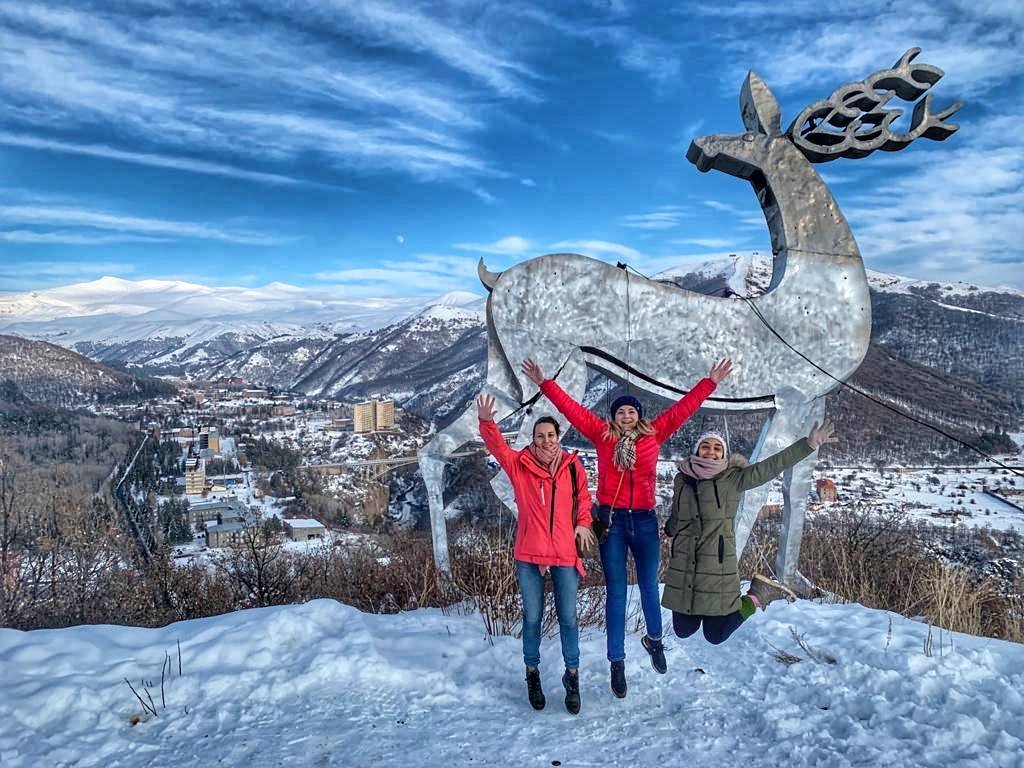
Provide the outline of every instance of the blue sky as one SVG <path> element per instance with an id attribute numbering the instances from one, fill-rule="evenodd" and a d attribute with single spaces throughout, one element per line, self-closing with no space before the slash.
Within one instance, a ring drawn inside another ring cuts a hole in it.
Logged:
<path id="1" fill-rule="evenodd" d="M 261 285 L 274 281 L 329 288 L 343 295 L 434 294 L 458 288 L 480 292 L 474 265 L 482 254 L 495 269 L 550 251 L 572 251 L 633 264 L 646 273 L 734 252 L 767 251 L 767 232 L 749 186 L 720 174 L 700 174 L 683 156 L 693 136 L 741 131 L 737 96 L 747 70 L 756 69 L 781 103 L 785 127 L 805 105 L 893 63 L 912 45 L 948 74 L 933 89 L 937 108 L 963 99 L 959 132 L 942 144 L 921 139 L 903 152 L 818 165 L 852 225 L 868 267 L 925 279 L 954 279 L 1024 288 L 1024 138 L 1024 4 L 1017 2 L 797 2 L 667 3 L 394 2 L 329 0 L 71 3 L 27 1 L 0 6 L 0 292 L 38 289 L 101 277 L 186 279 L 213 285 Z"/>

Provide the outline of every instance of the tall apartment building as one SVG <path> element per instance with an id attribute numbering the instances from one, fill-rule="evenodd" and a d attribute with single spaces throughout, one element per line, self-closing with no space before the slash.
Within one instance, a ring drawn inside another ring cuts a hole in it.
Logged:
<path id="1" fill-rule="evenodd" d="M 395 423 L 395 413 L 394 400 L 371 400 L 356 404 L 353 410 L 353 428 L 356 433 L 366 433 L 394 427 Z"/>
<path id="2" fill-rule="evenodd" d="M 217 427 L 209 427 L 205 426 L 200 428 L 199 439 L 199 446 L 202 451 L 208 449 L 217 452 L 220 450 L 220 439 L 219 432 Z"/>
<path id="3" fill-rule="evenodd" d="M 390 399 L 389 400 L 375 401 L 375 407 L 376 429 L 380 430 L 394 427 L 395 423 L 395 410 L 394 401 Z"/>
<path id="4" fill-rule="evenodd" d="M 202 458 L 194 456 L 188 456 L 185 461 L 185 490 L 186 494 L 201 494 L 205 488 L 206 482 L 205 467 L 205 463 Z"/>

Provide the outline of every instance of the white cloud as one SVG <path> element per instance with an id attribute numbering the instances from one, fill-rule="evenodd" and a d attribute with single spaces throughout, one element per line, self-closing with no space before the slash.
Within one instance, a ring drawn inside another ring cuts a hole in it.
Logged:
<path id="1" fill-rule="evenodd" d="M 765 1 L 694 6 L 695 11 L 721 24 L 728 24 L 732 32 L 723 43 L 732 54 L 732 66 L 722 71 L 724 87 L 729 91 L 737 90 L 747 68 L 755 69 L 775 92 L 825 85 L 824 97 L 844 81 L 862 79 L 872 72 L 891 66 L 907 49 L 917 46 L 924 50 L 918 60 L 937 65 L 949 73 L 937 88 L 936 98 L 949 93 L 949 103 L 964 95 L 964 88 L 989 89 L 1020 73 L 1023 25 L 1020 4 L 1005 3 L 931 2 L 927 0 L 909 0 L 896 4 L 883 0 L 865 0 L 854 5 L 832 4 L 824 14 L 820 3 L 810 0 L 793 0 L 780 15 L 777 4 Z"/>
<path id="2" fill-rule="evenodd" d="M 133 236 L 151 236 L 175 239 L 201 239 L 249 245 L 270 246 L 289 241 L 289 239 L 258 232 L 226 229 L 202 223 L 130 216 L 80 208 L 32 205 L 0 205 L 0 224 L 9 226 L 40 225 L 59 227 L 77 227 L 118 232 Z"/>
<path id="3" fill-rule="evenodd" d="M 508 236 L 492 243 L 477 243 L 467 242 L 454 244 L 453 248 L 483 253 L 505 255 L 519 255 L 534 250 L 535 246 L 529 239 L 519 236 Z"/>
<path id="4" fill-rule="evenodd" d="M 322 270 L 311 275 L 313 279 L 346 295 L 361 296 L 427 295 L 459 290 L 476 290 L 480 285 L 477 275 L 477 260 L 472 257 L 427 253 L 422 253 L 406 259 L 385 260 L 373 267 L 354 267 L 342 265 L 336 268 Z"/>
<path id="5" fill-rule="evenodd" d="M 34 243 L 80 245 L 100 245 L 131 242 L 147 242 L 151 243 L 170 242 L 172 238 L 125 234 L 106 235 L 96 234 L 85 234 L 80 232 L 66 231 L 58 231 L 42 232 L 20 229 L 14 230 L 0 230 L 0 240 L 16 243 Z"/>
<path id="6" fill-rule="evenodd" d="M 726 238 L 707 237 L 707 238 L 694 237 L 692 238 L 681 238 L 670 241 L 675 244 L 685 245 L 688 244 L 697 246 L 703 248 L 720 250 L 734 247 L 736 241 Z"/>
<path id="7" fill-rule="evenodd" d="M 109 159 L 136 164 L 175 169 L 204 174 L 231 177 L 273 185 L 300 185 L 321 187 L 325 185 L 280 174 L 253 171 L 221 163 L 153 153 L 122 151 L 101 144 L 82 144 L 0 132 L 0 144 L 27 148 L 76 154 Z"/>
<path id="8" fill-rule="evenodd" d="M 745 215 L 750 212 L 741 209 L 735 205 L 715 200 L 705 200 L 701 202 L 706 206 L 714 210 L 735 215 Z"/>
<path id="9" fill-rule="evenodd" d="M 611 50 L 616 60 L 623 68 L 647 76 L 658 86 L 666 85 L 678 77 L 681 71 L 681 63 L 676 46 L 669 42 L 650 36 L 623 21 L 624 11 L 615 4 L 610 4 L 605 10 L 607 15 L 594 18 L 586 18 L 561 16 L 541 6 L 521 5 L 508 6 L 508 11 L 540 23 L 562 35 L 573 38 L 587 40 L 594 45 Z"/>
<path id="10" fill-rule="evenodd" d="M 265 183 L 307 183 L 264 167 L 309 156 L 320 158 L 320 169 L 395 170 L 426 179 L 498 174 L 492 164 L 465 137 L 485 127 L 484 113 L 495 110 L 489 92 L 504 99 L 535 100 L 535 74 L 498 30 L 454 9 L 448 15 L 407 5 L 381 2 L 327 4 L 293 0 L 256 22 L 251 12 L 227 0 L 212 24 L 201 8 L 174 7 L 155 15 L 124 5 L 104 8 L 103 13 L 28 3 L 0 6 L 0 26 L 6 42 L 0 49 L 0 98 L 7 106 L 8 144 L 90 155 L 198 173 L 211 173 Z M 118 136 L 109 145 L 65 140 L 58 133 L 96 131 Z"/>
<path id="11" fill-rule="evenodd" d="M 680 206 L 663 206 L 651 212 L 640 214 L 631 214 L 623 216 L 618 219 L 618 224 L 625 227 L 648 230 L 662 230 L 671 229 L 679 226 L 684 218 L 689 214 L 688 210 Z"/>
<path id="12" fill-rule="evenodd" d="M 547 247 L 553 251 L 568 252 L 579 252 L 583 255 L 594 253 L 626 259 L 638 263 L 643 257 L 641 253 L 632 247 L 618 243 L 600 240 L 571 240 L 556 242 Z"/>

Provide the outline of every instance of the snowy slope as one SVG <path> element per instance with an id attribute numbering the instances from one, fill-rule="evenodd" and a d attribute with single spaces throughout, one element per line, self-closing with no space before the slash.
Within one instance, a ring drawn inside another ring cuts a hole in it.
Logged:
<path id="1" fill-rule="evenodd" d="M 479 615 L 447 616 L 433 608 L 397 615 L 369 615 L 327 599 L 301 605 L 245 611 L 153 629 L 94 626 L 28 632 L 0 629 L 0 762 L 7 768 L 46 766 L 246 766 L 627 766 L 830 766 L 955 766 L 1019 768 L 1024 761 L 1024 645 L 931 630 L 933 653 L 924 653 L 930 628 L 906 618 L 853 605 L 779 604 L 753 619 L 723 646 L 713 647 L 700 638 L 666 639 L 669 674 L 654 675 L 634 633 L 627 637 L 629 696 L 615 700 L 608 689 L 603 632 L 585 629 L 581 642 L 582 713 L 574 718 L 561 707 L 558 639 L 544 640 L 542 671 L 549 705 L 538 713 L 526 704 L 519 641 L 511 637 L 485 638 Z M 138 689 L 146 678 L 159 716 L 130 724 L 143 710 L 124 682 L 127 676 Z M 167 652 L 172 661 L 161 704 L 160 671 Z M 776 660 L 776 648 L 802 658 L 789 667 Z M 794 629 L 818 659 L 796 644 Z M 177 640 L 181 642 L 182 676 L 177 673 Z"/>
<path id="2" fill-rule="evenodd" d="M 0 330 L 24 337 L 49 340 L 70 347 L 83 342 L 111 344 L 149 339 L 182 339 L 185 348 L 225 333 L 247 334 L 261 340 L 285 334 L 302 334 L 313 337 L 380 328 L 434 304 L 452 307 L 482 306 L 481 296 L 466 292 L 452 292 L 440 297 L 340 298 L 323 289 L 308 289 L 277 282 L 255 288 L 232 286 L 211 287 L 179 281 L 153 280 L 130 281 L 106 276 L 98 280 L 44 291 L 16 294 L 0 294 Z"/>

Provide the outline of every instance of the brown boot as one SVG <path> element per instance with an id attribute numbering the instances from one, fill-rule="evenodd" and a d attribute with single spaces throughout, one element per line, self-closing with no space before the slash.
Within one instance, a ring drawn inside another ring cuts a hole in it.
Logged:
<path id="1" fill-rule="evenodd" d="M 789 602 L 794 602 L 797 598 L 796 594 L 788 587 L 763 575 L 758 574 L 753 576 L 747 595 L 754 599 L 763 611 L 770 603 L 780 599 L 785 599 Z"/>

